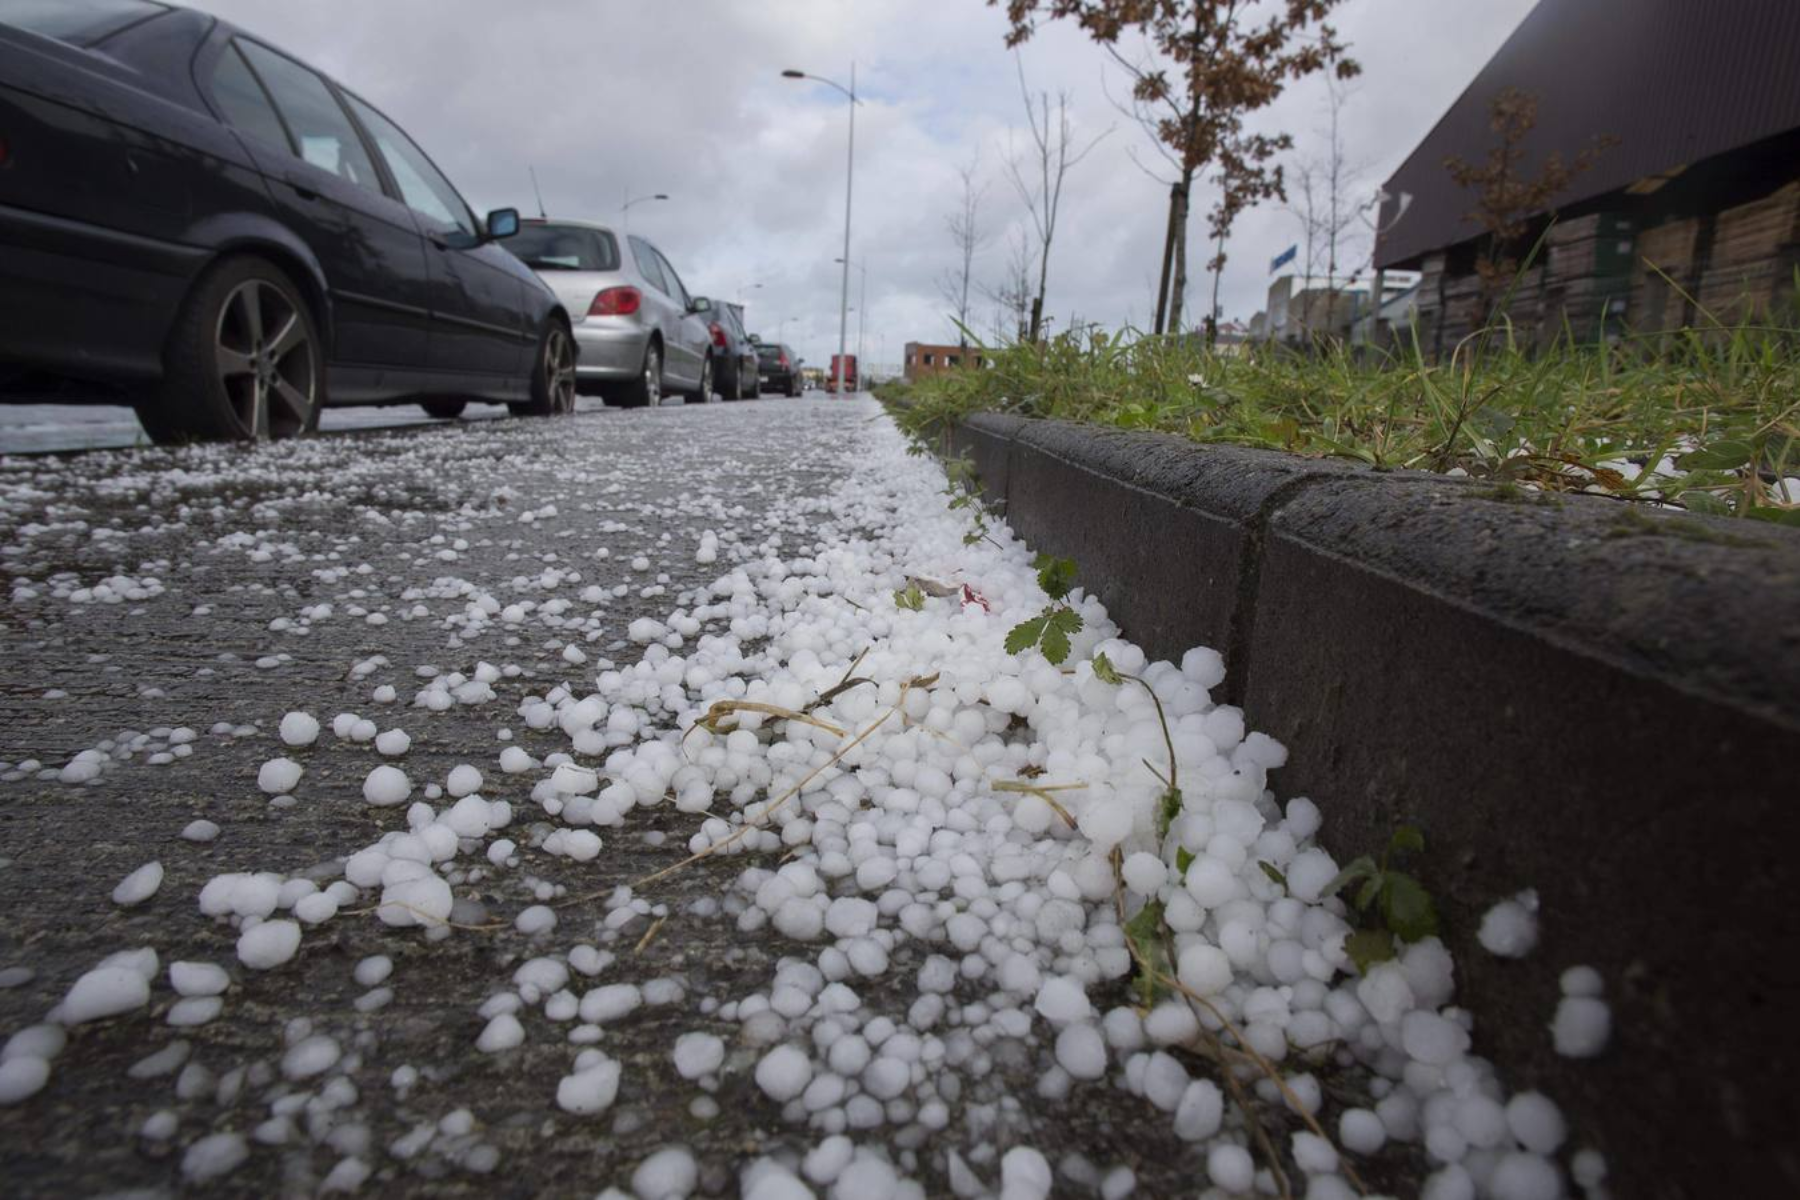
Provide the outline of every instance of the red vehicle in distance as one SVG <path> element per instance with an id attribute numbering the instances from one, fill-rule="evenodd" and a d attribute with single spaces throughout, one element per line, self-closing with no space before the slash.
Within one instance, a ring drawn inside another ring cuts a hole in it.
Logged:
<path id="1" fill-rule="evenodd" d="M 830 368 L 827 374 L 825 387 L 827 392 L 834 394 L 839 391 L 840 367 L 841 363 L 843 391 L 847 394 L 859 391 L 858 364 L 856 355 L 832 355 Z"/>

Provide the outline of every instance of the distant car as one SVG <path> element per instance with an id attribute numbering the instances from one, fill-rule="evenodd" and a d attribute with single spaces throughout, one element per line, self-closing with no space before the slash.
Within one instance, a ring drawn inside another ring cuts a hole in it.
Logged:
<path id="1" fill-rule="evenodd" d="M 831 359 L 829 369 L 826 373 L 824 388 L 828 394 L 838 393 L 841 374 L 842 389 L 845 395 L 859 391 L 858 360 L 856 355 L 834 355 Z"/>
<path id="2" fill-rule="evenodd" d="M 719 395 L 727 401 L 758 397 L 760 393 L 760 378 L 756 347 L 745 330 L 742 306 L 734 303 L 711 301 L 708 327 L 712 343 L 714 385 Z"/>
<path id="3" fill-rule="evenodd" d="M 709 302 L 689 295 L 668 260 L 648 241 L 634 234 L 621 238 L 607 225 L 575 220 L 527 220 L 508 247 L 550 286 L 574 318 L 573 333 L 581 352 L 576 378 L 582 390 L 599 392 L 615 403 L 629 407 L 661 404 L 664 394 L 681 394 L 691 401 L 706 401 L 713 390 Z"/>
<path id="4" fill-rule="evenodd" d="M 400 128 L 356 95 L 265 42 L 209 15 L 147 0 L 0 0 L 0 388 L 12 399 L 71 398 L 131 401 L 154 440 L 283 438 L 314 430 L 323 405 L 402 402 L 422 396 L 459 408 L 467 397 L 506 402 L 520 414 L 566 413 L 574 408 L 576 351 L 567 315 L 553 293 L 497 244 L 518 228 L 517 211 L 501 208 L 479 223 L 454 187 Z"/>
<path id="5" fill-rule="evenodd" d="M 785 345 L 773 343 L 760 343 L 757 347 L 761 387 L 780 392 L 790 397 L 798 396 L 802 389 L 801 360 Z"/>

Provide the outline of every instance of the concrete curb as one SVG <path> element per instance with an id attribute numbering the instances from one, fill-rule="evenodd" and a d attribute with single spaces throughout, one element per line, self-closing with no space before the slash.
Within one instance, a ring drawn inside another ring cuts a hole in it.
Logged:
<path id="1" fill-rule="evenodd" d="M 1290 750 L 1274 784 L 1283 796 L 1311 795 L 1326 812 L 1325 843 L 1340 859 L 1380 849 L 1396 824 L 1418 824 L 1428 843 L 1418 870 L 1436 897 L 1458 966 L 1458 1001 L 1476 1015 L 1477 1048 L 1503 1064 L 1513 1087 L 1542 1087 L 1565 1108 L 1574 1145 L 1596 1144 L 1608 1157 L 1615 1196 L 1800 1195 L 1800 1155 L 1790 1145 L 1800 1106 L 1785 1072 L 1799 1057 L 1796 872 L 1790 862 L 1800 761 L 1800 535 L 1777 527 L 1651 511 L 1592 496 L 1543 498 L 1417 472 L 1390 472 L 1145 434 L 981 414 L 949 431 L 949 449 L 971 456 L 985 492 L 1032 547 L 1067 556 L 1128 635 L 1159 658 L 1201 643 L 1222 650 L 1229 670 L 1223 697 Z M 1563 969 L 1583 963 L 1601 970 L 1613 1012 L 1614 1038 L 1600 1058 L 1577 1061 L 1555 1055 L 1549 1033 Z M 1523 960 L 1496 959 L 1474 937 L 1487 906 L 1530 886 L 1541 897 L 1540 945 Z"/>

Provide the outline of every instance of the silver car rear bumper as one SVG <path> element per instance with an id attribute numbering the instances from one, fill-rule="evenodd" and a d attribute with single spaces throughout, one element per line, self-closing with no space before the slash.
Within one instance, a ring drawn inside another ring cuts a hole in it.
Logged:
<path id="1" fill-rule="evenodd" d="M 650 330 L 645 327 L 576 323 L 572 328 L 580 352 L 577 367 L 578 378 L 588 380 L 621 381 L 636 379 L 642 371 Z"/>

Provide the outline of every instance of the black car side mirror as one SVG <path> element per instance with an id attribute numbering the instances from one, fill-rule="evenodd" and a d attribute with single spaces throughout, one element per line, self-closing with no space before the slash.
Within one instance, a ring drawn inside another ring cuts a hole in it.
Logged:
<path id="1" fill-rule="evenodd" d="M 516 208 L 503 208 L 489 212 L 486 219 L 487 236 L 489 240 L 499 240 L 512 237 L 520 231 L 520 216 Z"/>

